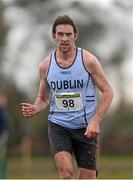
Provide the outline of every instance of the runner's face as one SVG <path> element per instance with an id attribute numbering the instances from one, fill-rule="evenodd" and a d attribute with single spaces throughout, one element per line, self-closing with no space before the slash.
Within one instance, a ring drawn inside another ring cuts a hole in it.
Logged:
<path id="1" fill-rule="evenodd" d="M 73 46 L 76 39 L 77 39 L 78 35 L 77 33 L 74 33 L 73 28 L 71 25 L 57 25 L 56 27 L 56 31 L 54 35 L 53 33 L 53 37 L 60 51 L 65 52 L 67 52 L 72 49 Z"/>

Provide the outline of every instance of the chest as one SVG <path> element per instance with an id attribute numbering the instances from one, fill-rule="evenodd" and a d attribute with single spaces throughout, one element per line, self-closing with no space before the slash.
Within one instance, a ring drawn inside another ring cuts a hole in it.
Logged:
<path id="1" fill-rule="evenodd" d="M 64 68 L 62 69 L 68 68 L 73 64 L 74 60 L 71 59 L 63 60 L 58 59 L 57 62 L 57 64 L 60 66 L 58 67 Z"/>
<path id="2" fill-rule="evenodd" d="M 54 69 L 49 71 L 49 74 L 47 79 L 50 86 L 53 91 L 57 91 L 66 90 L 66 91 L 70 90 L 70 91 L 72 90 L 77 91 L 75 90 L 80 90 L 84 88 L 88 82 L 88 75 L 85 70 L 84 72 L 83 69 L 79 68 L 77 69 L 76 67 L 76 69 L 72 67 L 71 68 L 65 69 Z"/>

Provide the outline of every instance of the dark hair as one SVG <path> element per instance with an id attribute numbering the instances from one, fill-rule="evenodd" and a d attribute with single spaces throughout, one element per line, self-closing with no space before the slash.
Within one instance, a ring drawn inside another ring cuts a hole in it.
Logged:
<path id="1" fill-rule="evenodd" d="M 53 24 L 52 31 L 55 35 L 56 31 L 56 26 L 59 25 L 63 24 L 70 25 L 73 27 L 74 33 L 77 33 L 77 29 L 72 19 L 67 15 L 62 15 L 64 16 L 58 16 L 55 20 Z"/>

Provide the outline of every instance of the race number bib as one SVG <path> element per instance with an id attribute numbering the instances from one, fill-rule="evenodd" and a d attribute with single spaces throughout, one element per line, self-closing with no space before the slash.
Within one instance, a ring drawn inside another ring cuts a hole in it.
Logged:
<path id="1" fill-rule="evenodd" d="M 83 106 L 81 94 L 78 92 L 71 92 L 69 93 L 57 93 L 55 96 L 55 102 L 57 109 L 62 110 L 74 111 L 81 110 Z"/>

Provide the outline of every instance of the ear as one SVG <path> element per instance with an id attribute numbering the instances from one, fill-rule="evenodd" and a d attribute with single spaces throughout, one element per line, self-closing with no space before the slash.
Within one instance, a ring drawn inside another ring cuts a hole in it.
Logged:
<path id="1" fill-rule="evenodd" d="M 79 33 L 78 32 L 74 34 L 75 41 L 78 37 L 79 35 Z"/>
<path id="2" fill-rule="evenodd" d="M 52 33 L 52 36 L 54 40 L 55 38 L 55 33 Z"/>

